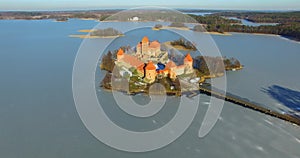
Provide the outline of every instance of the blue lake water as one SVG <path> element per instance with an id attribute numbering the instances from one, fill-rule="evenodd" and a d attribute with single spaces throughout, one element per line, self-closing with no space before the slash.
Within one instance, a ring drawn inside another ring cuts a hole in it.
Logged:
<path id="1" fill-rule="evenodd" d="M 268 25 L 273 26 L 278 25 L 278 23 L 258 23 L 250 21 L 245 19 L 241 19 L 234 17 L 228 17 L 228 19 L 236 20 L 240 20 L 243 25 L 248 26 L 254 26 L 255 27 L 264 25 Z"/>
<path id="2" fill-rule="evenodd" d="M 0 85 L 0 157 L 21 157 L 25 158 L 38 157 L 50 158 L 57 157 L 71 157 L 75 158 L 88 157 L 165 157 L 272 157 L 300 157 L 300 128 L 285 122 L 245 108 L 226 102 L 218 122 L 209 135 L 201 139 L 197 138 L 198 131 L 209 100 L 208 96 L 201 96 L 200 106 L 195 120 L 186 132 L 177 140 L 167 147 L 151 152 L 137 154 L 124 152 L 113 149 L 105 145 L 92 136 L 82 123 L 76 111 L 72 94 L 72 74 L 73 64 L 77 51 L 83 39 L 67 37 L 81 29 L 89 29 L 95 26 L 97 22 L 71 19 L 67 22 L 59 23 L 48 20 L 29 21 L 23 20 L 0 20 L 0 33 L 1 37 L 0 48 L 0 70 L 1 74 Z M 287 110 L 285 102 L 264 90 L 270 88 L 285 95 L 293 94 L 290 99 L 296 101 L 300 90 L 299 78 L 300 44 L 277 36 L 268 36 L 233 33 L 232 37 L 212 35 L 222 55 L 239 59 L 245 68 L 240 71 L 227 73 L 227 84 L 228 92 L 242 96 L 276 110 L 282 109 Z M 136 120 L 129 116 L 121 113 L 119 109 L 113 108 L 112 96 L 110 92 L 98 91 L 109 113 L 120 113 L 119 117 L 114 115 L 112 119 L 121 125 L 134 129 L 147 130 L 141 120 Z M 171 119 L 176 110 L 171 104 L 178 104 L 178 98 L 168 98 L 169 104 L 159 115 L 151 119 L 145 120 L 148 124 L 152 124 L 151 128 L 161 126 Z M 157 36 L 172 38 L 169 34 L 157 34 L 151 31 L 136 33 L 137 39 L 147 34 L 153 38 Z M 146 102 L 146 98 L 136 96 L 140 102 Z M 91 39 L 96 43 L 106 39 Z"/>
<path id="3" fill-rule="evenodd" d="M 192 14 L 200 16 L 204 16 L 214 14 L 211 12 L 184 12 L 184 14 Z"/>
<path id="4" fill-rule="evenodd" d="M 249 26 L 253 26 L 255 27 L 264 25 L 268 25 L 273 26 L 278 25 L 278 23 L 258 23 L 254 22 L 244 19 L 240 19 L 236 17 L 226 17 L 226 18 L 234 20 L 238 20 L 241 21 L 242 25 Z M 185 12 L 185 14 L 191 14 L 200 16 L 204 16 L 214 14 L 213 12 Z"/>

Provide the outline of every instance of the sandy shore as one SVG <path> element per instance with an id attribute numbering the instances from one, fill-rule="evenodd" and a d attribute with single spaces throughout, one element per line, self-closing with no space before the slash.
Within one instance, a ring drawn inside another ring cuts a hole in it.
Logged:
<path id="1" fill-rule="evenodd" d="M 90 39 L 103 38 L 116 38 L 121 36 L 123 35 L 111 36 L 97 36 L 83 35 L 69 35 L 69 37 L 74 38 Z"/>
<path id="2" fill-rule="evenodd" d="M 186 31 L 191 29 L 187 27 L 172 27 L 168 26 L 164 26 L 161 28 L 154 28 L 153 26 L 152 30 L 154 30 L 158 31 L 164 29 L 173 29 L 182 30 L 186 30 Z"/>
<path id="3" fill-rule="evenodd" d="M 258 33 L 248 33 L 254 35 L 268 36 L 274 36 L 279 37 L 281 35 L 272 34 Z"/>
<path id="4" fill-rule="evenodd" d="M 216 78 L 224 76 L 225 73 L 217 73 L 219 74 L 209 75 L 201 76 L 199 83 L 204 83 L 206 79 Z"/>
<path id="5" fill-rule="evenodd" d="M 87 29 L 83 30 L 79 30 L 78 32 L 90 33 L 91 32 L 96 31 L 91 29 L 90 29 Z"/>
<path id="6" fill-rule="evenodd" d="M 234 68 L 226 69 L 226 71 L 236 71 L 241 70 L 245 67 L 243 66 L 239 66 L 241 67 Z"/>
<path id="7" fill-rule="evenodd" d="M 157 31 L 161 30 L 161 28 L 154 28 L 153 26 L 152 30 Z"/>
<path id="8" fill-rule="evenodd" d="M 227 32 L 222 33 L 218 32 L 203 32 L 205 33 L 213 35 L 217 35 L 226 36 L 230 36 L 233 35 Z"/>

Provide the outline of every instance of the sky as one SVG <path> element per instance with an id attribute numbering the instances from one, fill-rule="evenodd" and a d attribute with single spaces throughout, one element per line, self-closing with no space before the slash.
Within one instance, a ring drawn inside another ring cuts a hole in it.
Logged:
<path id="1" fill-rule="evenodd" d="M 146 6 L 157 6 L 175 8 L 186 8 L 209 9 L 220 9 L 243 10 L 300 10 L 300 0 L 0 0 L 0 11 L 13 10 L 68 10 L 91 9 L 97 9 L 116 8 L 120 8 L 118 9 Z"/>

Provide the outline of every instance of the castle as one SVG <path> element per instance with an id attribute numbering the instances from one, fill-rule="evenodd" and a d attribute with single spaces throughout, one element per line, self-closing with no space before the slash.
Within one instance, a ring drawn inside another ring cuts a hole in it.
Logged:
<path id="1" fill-rule="evenodd" d="M 193 59 L 189 53 L 185 57 L 182 65 L 177 66 L 172 60 L 168 59 L 168 51 L 161 51 L 161 44 L 157 41 L 152 41 L 151 43 L 146 35 L 142 40 L 142 41 L 137 44 L 135 54 L 128 54 L 124 52 L 121 48 L 118 50 L 116 62 L 115 62 L 119 67 L 123 67 L 126 71 L 127 70 L 134 68 L 140 77 L 143 77 L 145 81 L 149 83 L 153 83 L 157 77 L 169 77 L 172 79 L 176 79 L 177 75 L 190 74 L 194 72 L 193 67 Z"/>
<path id="2" fill-rule="evenodd" d="M 146 62 L 150 60 L 154 62 L 166 63 L 168 60 L 168 52 L 166 51 L 162 51 L 161 48 L 161 44 L 157 41 L 152 41 L 151 43 L 146 35 L 142 40 L 142 41 L 137 44 L 136 49 L 136 56 L 141 60 L 146 63 Z"/>

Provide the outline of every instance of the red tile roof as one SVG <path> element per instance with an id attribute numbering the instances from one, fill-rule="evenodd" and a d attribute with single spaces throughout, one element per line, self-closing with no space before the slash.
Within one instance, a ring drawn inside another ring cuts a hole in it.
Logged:
<path id="1" fill-rule="evenodd" d="M 155 41 L 151 42 L 149 47 L 152 48 L 159 48 L 160 47 L 160 43 L 158 41 Z"/>
<path id="2" fill-rule="evenodd" d="M 146 67 L 147 70 L 156 70 L 156 68 L 152 61 L 149 61 Z"/>
<path id="3" fill-rule="evenodd" d="M 191 53 L 188 53 L 185 58 L 184 60 L 186 60 L 192 62 L 193 60 L 193 59 L 190 54 Z"/>
<path id="4" fill-rule="evenodd" d="M 136 68 L 139 68 L 137 67 L 141 66 L 145 64 L 136 57 L 128 54 L 124 54 L 123 62 L 128 63 L 132 66 Z"/>
<path id="5" fill-rule="evenodd" d="M 142 71 L 144 70 L 144 64 L 143 64 L 139 66 L 138 65 L 137 70 Z"/>
<path id="6" fill-rule="evenodd" d="M 124 51 L 120 48 L 118 51 L 117 55 L 124 55 Z"/>
<path id="7" fill-rule="evenodd" d="M 149 41 L 149 40 L 147 36 L 144 36 L 142 40 L 142 43 L 148 43 Z"/>
<path id="8" fill-rule="evenodd" d="M 166 70 L 167 69 L 170 69 L 178 66 L 171 60 L 165 65 Z"/>

